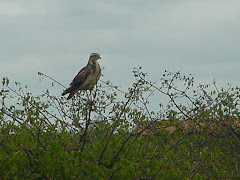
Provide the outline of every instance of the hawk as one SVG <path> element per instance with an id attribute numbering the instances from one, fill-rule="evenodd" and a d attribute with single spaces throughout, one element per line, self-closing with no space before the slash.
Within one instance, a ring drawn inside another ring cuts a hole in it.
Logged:
<path id="1" fill-rule="evenodd" d="M 99 63 L 96 61 L 101 58 L 99 53 L 91 53 L 89 57 L 89 60 L 87 65 L 81 69 L 78 73 L 74 78 L 70 84 L 70 87 L 63 91 L 62 96 L 63 96 L 69 93 L 69 95 L 67 98 L 67 100 L 71 99 L 74 95 L 74 94 L 80 90 L 89 90 L 91 91 L 97 83 L 101 75 L 101 69 Z"/>

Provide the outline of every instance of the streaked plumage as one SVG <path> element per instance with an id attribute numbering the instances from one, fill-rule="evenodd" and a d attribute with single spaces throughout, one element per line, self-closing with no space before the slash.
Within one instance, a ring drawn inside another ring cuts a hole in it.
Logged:
<path id="1" fill-rule="evenodd" d="M 70 84 L 70 87 L 63 91 L 62 95 L 65 95 L 69 93 L 69 95 L 67 98 L 68 100 L 72 98 L 74 94 L 80 90 L 92 90 L 97 83 L 97 82 L 99 79 L 101 74 L 101 70 L 100 66 L 97 61 L 98 59 L 102 59 L 101 58 L 99 53 L 93 53 L 89 56 L 89 60 L 87 65 L 79 71 Z"/>

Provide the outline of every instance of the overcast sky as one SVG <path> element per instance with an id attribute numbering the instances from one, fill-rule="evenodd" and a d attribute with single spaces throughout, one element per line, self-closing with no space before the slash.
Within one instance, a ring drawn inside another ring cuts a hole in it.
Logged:
<path id="1" fill-rule="evenodd" d="M 99 1 L 87 0 L 42 0 L 38 1 L 22 0 L 0 0 L 0 77 L 8 77 L 13 81 L 19 81 L 33 89 L 45 82 L 39 82 L 38 71 L 45 73 L 67 86 L 76 74 L 87 62 L 90 53 L 97 52 L 101 54 L 102 58 L 99 62 L 104 69 L 102 80 L 111 80 L 115 85 L 128 86 L 132 81 L 132 68 L 142 66 L 144 71 L 148 72 L 152 81 L 160 78 L 165 70 L 180 71 L 186 74 L 192 73 L 198 83 L 208 83 L 215 79 L 222 85 L 229 83 L 239 86 L 240 73 L 240 0 L 183 0 L 179 1 L 173 0 L 169 1 L 157 0 L 146 1 L 140 0 L 105 0 Z"/>

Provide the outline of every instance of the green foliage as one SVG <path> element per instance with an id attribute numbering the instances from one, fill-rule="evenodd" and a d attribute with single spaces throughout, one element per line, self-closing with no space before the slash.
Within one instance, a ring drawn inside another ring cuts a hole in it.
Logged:
<path id="1" fill-rule="evenodd" d="M 195 87 L 193 76 L 186 77 L 180 73 L 166 72 L 160 82 L 152 82 L 147 79 L 148 75 L 139 68 L 135 68 L 133 72 L 136 80 L 126 92 L 109 82 L 101 82 L 91 95 L 81 92 L 69 102 L 63 97 L 52 95 L 48 90 L 37 96 L 33 95 L 19 83 L 10 86 L 9 78 L 3 78 L 0 94 L 1 109 L 0 114 L 0 179 L 237 179 L 240 175 L 239 167 L 240 141 L 239 102 L 239 88 L 233 88 L 229 85 L 227 89 L 219 89 L 214 81 L 212 85 L 201 85 Z M 158 102 L 162 96 L 166 96 L 170 99 L 168 104 L 164 106 L 162 102 Z M 50 78 L 54 84 L 62 85 L 46 75 L 39 73 L 40 76 Z M 156 102 L 159 104 L 159 108 L 153 107 Z"/>

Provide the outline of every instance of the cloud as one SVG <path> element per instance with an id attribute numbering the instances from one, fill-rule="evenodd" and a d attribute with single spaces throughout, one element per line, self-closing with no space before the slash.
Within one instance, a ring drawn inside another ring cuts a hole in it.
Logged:
<path id="1" fill-rule="evenodd" d="M 18 1 L 11 1 L 13 2 L 7 1 L 9 2 L 0 2 L 0 16 L 5 16 L 14 17 L 18 16 L 35 15 L 42 15 L 46 14 L 46 9 L 43 8 L 38 6 L 31 3 L 22 3 Z"/>
<path id="2" fill-rule="evenodd" d="M 17 78 L 21 76 L 23 80 L 33 78 L 31 74 L 41 71 L 57 78 L 67 84 L 78 71 L 82 67 L 87 63 L 87 58 L 91 52 L 98 52 L 102 55 L 101 66 L 105 67 L 103 78 L 124 84 L 128 83 L 132 76 L 132 68 L 141 66 L 155 78 L 159 77 L 166 70 L 180 70 L 189 73 L 195 74 L 200 78 L 232 80 L 240 76 L 239 72 L 235 67 L 239 67 L 240 26 L 239 22 L 240 14 L 239 8 L 240 2 L 235 0 L 226 1 L 222 0 L 182 1 L 162 1 L 154 0 L 150 2 L 138 0 L 126 1 L 111 1 L 105 0 L 101 1 L 89 0 L 91 1 L 75 0 L 70 2 L 65 0 L 35 1 L 30 3 L 26 0 L 14 1 L 0 2 L 0 28 L 1 40 L 0 44 L 1 52 L 1 77 L 14 71 Z M 230 67 L 225 70 L 232 73 L 222 73 L 224 67 Z"/>
<path id="3" fill-rule="evenodd" d="M 207 55 L 212 56 L 212 55 L 220 52 L 233 51 L 236 53 L 239 42 L 237 40 L 238 32 L 227 36 L 234 29 L 239 29 L 238 21 L 240 13 L 237 8 L 240 3 L 236 1 L 205 1 L 198 2 L 189 1 L 163 3 L 158 1 L 153 1 L 150 3 L 145 3 L 141 2 L 134 6 L 127 6 L 127 4 L 114 2 L 97 5 L 97 11 L 99 16 L 99 20 L 103 19 L 104 25 L 99 28 L 99 34 L 101 41 L 105 43 L 106 45 L 111 44 L 111 50 L 116 49 L 120 52 L 128 53 L 128 55 L 136 55 L 140 49 L 144 49 L 144 55 L 149 56 L 157 55 L 160 53 L 164 56 L 173 54 L 178 54 L 179 57 L 189 55 L 194 56 Z M 128 52 L 126 47 L 130 47 Z"/>

